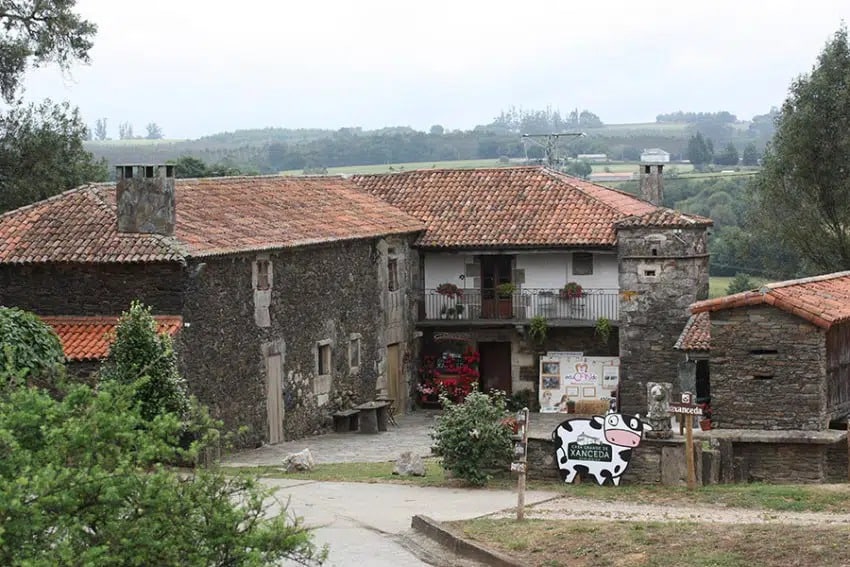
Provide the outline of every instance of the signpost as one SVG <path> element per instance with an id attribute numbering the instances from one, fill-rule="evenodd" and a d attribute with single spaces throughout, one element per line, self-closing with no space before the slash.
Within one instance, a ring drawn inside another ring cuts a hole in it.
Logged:
<path id="1" fill-rule="evenodd" d="M 526 482 L 527 460 L 527 451 L 529 416 L 529 412 L 528 408 L 524 408 L 517 413 L 516 417 L 519 439 L 516 440 L 514 448 L 514 462 L 511 463 L 511 471 L 518 471 L 517 510 L 517 520 L 520 521 L 524 519 L 524 509 Z"/>
<path id="2" fill-rule="evenodd" d="M 698 405 L 694 404 L 693 394 L 690 392 L 683 392 L 681 396 L 681 403 L 670 402 L 668 411 L 672 413 L 685 415 L 686 437 L 686 448 L 687 488 L 693 491 L 696 487 L 696 478 L 694 458 L 693 431 L 693 420 L 691 416 L 698 416 L 702 415 L 702 410 Z"/>

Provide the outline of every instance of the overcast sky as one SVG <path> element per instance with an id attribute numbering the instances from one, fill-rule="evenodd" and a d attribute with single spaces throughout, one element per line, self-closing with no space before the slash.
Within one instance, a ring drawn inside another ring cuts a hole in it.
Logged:
<path id="1" fill-rule="evenodd" d="M 26 83 L 27 98 L 66 99 L 79 106 L 88 124 L 106 116 L 113 138 L 119 122 L 129 121 L 139 135 L 149 121 L 157 122 L 169 138 L 195 137 L 227 130 L 272 126 L 295 128 L 406 125 L 425 130 L 432 124 L 465 129 L 487 122 L 510 105 L 527 108 L 591 109 L 606 123 L 653 121 L 658 113 L 679 110 L 704 111 L 728 110 L 746 119 L 781 103 L 794 76 L 810 70 L 826 41 L 850 15 L 849 0 L 702 1 L 570 0 L 503 1 L 433 0 L 415 2 L 368 0 L 78 0 L 79 12 L 99 26 L 89 66 L 75 66 L 69 76 L 52 66 L 29 73 Z"/>

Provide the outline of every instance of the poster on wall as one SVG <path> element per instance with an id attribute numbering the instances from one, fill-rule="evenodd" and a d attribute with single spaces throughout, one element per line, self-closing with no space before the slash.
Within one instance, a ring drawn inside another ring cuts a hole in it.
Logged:
<path id="1" fill-rule="evenodd" d="M 542 413 L 566 413 L 575 412 L 575 403 L 584 400 L 603 400 L 611 402 L 616 399 L 619 382 L 619 357 L 595 357 L 585 356 L 581 353 L 554 353 L 550 352 L 540 358 L 540 371 L 539 400 Z"/>

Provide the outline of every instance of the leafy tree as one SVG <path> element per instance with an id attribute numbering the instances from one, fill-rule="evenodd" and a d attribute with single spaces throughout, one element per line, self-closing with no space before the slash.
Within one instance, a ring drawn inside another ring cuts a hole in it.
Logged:
<path id="1" fill-rule="evenodd" d="M 444 133 L 444 127 L 438 124 L 436 124 L 431 126 L 430 130 L 430 134 L 433 136 L 442 136 Z"/>
<path id="2" fill-rule="evenodd" d="M 758 165 L 758 163 L 760 156 L 755 144 L 754 143 L 750 143 L 745 146 L 742 156 L 742 161 L 743 165 L 748 166 L 753 166 Z"/>
<path id="3" fill-rule="evenodd" d="M 569 174 L 579 178 L 586 179 L 592 172 L 592 166 L 585 160 L 578 161 L 574 161 L 569 164 L 566 169 Z"/>
<path id="4" fill-rule="evenodd" d="M 31 313 L 15 308 L 0 307 L 0 386 L 12 381 L 19 382 L 31 377 L 37 378 L 53 374 L 64 361 L 63 349 L 59 340 L 53 329 Z"/>
<path id="5" fill-rule="evenodd" d="M 101 118 L 96 121 L 94 136 L 96 140 L 102 141 L 106 140 L 108 135 L 107 130 L 107 118 Z"/>
<path id="6" fill-rule="evenodd" d="M 749 276 L 743 273 L 737 273 L 727 286 L 726 293 L 729 295 L 753 289 L 755 287 Z"/>
<path id="7" fill-rule="evenodd" d="M 124 122 L 119 125 L 119 139 L 123 140 L 132 139 L 134 138 L 133 127 L 129 122 Z"/>
<path id="8" fill-rule="evenodd" d="M 163 134 L 161 128 L 155 123 L 151 121 L 146 127 L 147 132 L 146 139 L 163 139 Z"/>
<path id="9" fill-rule="evenodd" d="M 733 143 L 730 142 L 725 146 L 724 150 L 715 157 L 715 162 L 720 165 L 734 166 L 738 164 L 739 160 L 739 155 L 737 149 Z"/>
<path id="10" fill-rule="evenodd" d="M 587 128 L 596 128 L 601 127 L 604 125 L 601 119 L 596 114 L 586 109 L 581 111 L 579 115 L 579 126 Z"/>
<path id="11" fill-rule="evenodd" d="M 751 220 L 765 234 L 797 250 L 817 271 L 838 271 L 850 268 L 850 178 L 847 171 L 850 160 L 850 48 L 846 26 L 842 25 L 826 45 L 811 73 L 801 76 L 793 82 L 779 115 L 776 135 L 764 155 L 762 174 L 755 185 L 753 195 L 756 213 Z"/>
<path id="12" fill-rule="evenodd" d="M 3 31 L 0 35 L 0 93 L 7 102 L 13 102 L 24 73 L 29 66 L 38 66 L 55 61 L 62 69 L 68 69 L 74 61 L 88 62 L 93 37 L 97 28 L 93 23 L 82 19 L 73 11 L 77 0 L 55 0 L 48 2 L 41 0 L 0 0 L 0 27 Z"/>
<path id="13" fill-rule="evenodd" d="M 0 536 L 0 564 L 10 566 L 39 565 L 116 565 L 256 566 L 281 564 L 286 559 L 307 565 L 323 559 L 327 552 L 315 550 L 309 530 L 285 512 L 268 520 L 265 501 L 270 495 L 255 478 L 214 469 L 176 470 L 161 464 L 179 459 L 189 461 L 198 454 L 198 444 L 181 451 L 173 441 L 183 431 L 180 417 L 170 413 L 159 414 L 150 422 L 140 412 L 133 386 L 106 381 L 96 391 L 85 385 L 72 386 L 60 400 L 37 388 L 18 388 L 0 396 L 0 516 L 3 520 Z"/>
<path id="14" fill-rule="evenodd" d="M 128 312 L 123 313 L 116 328 L 115 337 L 110 347 L 109 353 L 100 370 L 99 376 L 102 381 L 116 381 L 120 383 L 135 385 L 141 413 L 144 418 L 151 421 L 158 415 L 166 413 L 184 414 L 188 409 L 188 400 L 184 382 L 178 371 L 176 356 L 169 336 L 157 334 L 157 325 L 150 312 L 149 308 L 134 300 Z"/>
<path id="15" fill-rule="evenodd" d="M 441 393 L 440 400 L 444 409 L 443 414 L 431 433 L 436 454 L 440 457 L 444 468 L 473 485 L 485 485 L 490 478 L 490 472 L 495 468 L 506 468 L 511 458 L 511 432 L 501 421 L 507 417 L 506 402 L 503 395 L 496 394 L 490 396 L 475 389 L 467 396 L 462 404 L 454 404 L 447 395 Z"/>
<path id="16" fill-rule="evenodd" d="M 175 174 L 177 178 L 199 178 L 208 176 L 207 166 L 205 162 L 197 158 L 186 155 L 188 156 L 183 156 L 173 161 L 175 168 Z"/>
<path id="17" fill-rule="evenodd" d="M 91 154 L 83 148 L 86 128 L 76 108 L 71 108 L 68 103 L 54 104 L 48 100 L 42 103 L 15 107 L 0 118 L 0 212 L 8 210 L 46 198 L 87 182 L 106 180 L 108 175 L 105 162 L 94 162 Z"/>
<path id="18" fill-rule="evenodd" d="M 696 169 L 701 169 L 706 165 L 712 163 L 714 158 L 713 153 L 713 144 L 710 139 L 705 139 L 700 132 L 698 132 L 690 138 L 688 142 L 688 158 Z"/>

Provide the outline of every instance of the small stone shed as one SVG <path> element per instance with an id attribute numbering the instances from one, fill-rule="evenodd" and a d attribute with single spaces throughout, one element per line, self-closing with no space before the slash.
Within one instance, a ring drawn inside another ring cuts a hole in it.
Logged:
<path id="1" fill-rule="evenodd" d="M 831 423 L 845 420 L 850 410 L 850 271 L 769 284 L 759 289 L 695 303 L 691 307 L 692 314 L 708 313 L 710 318 L 710 387 L 714 426 L 724 429 L 796 430 L 817 431 L 829 429 Z"/>

